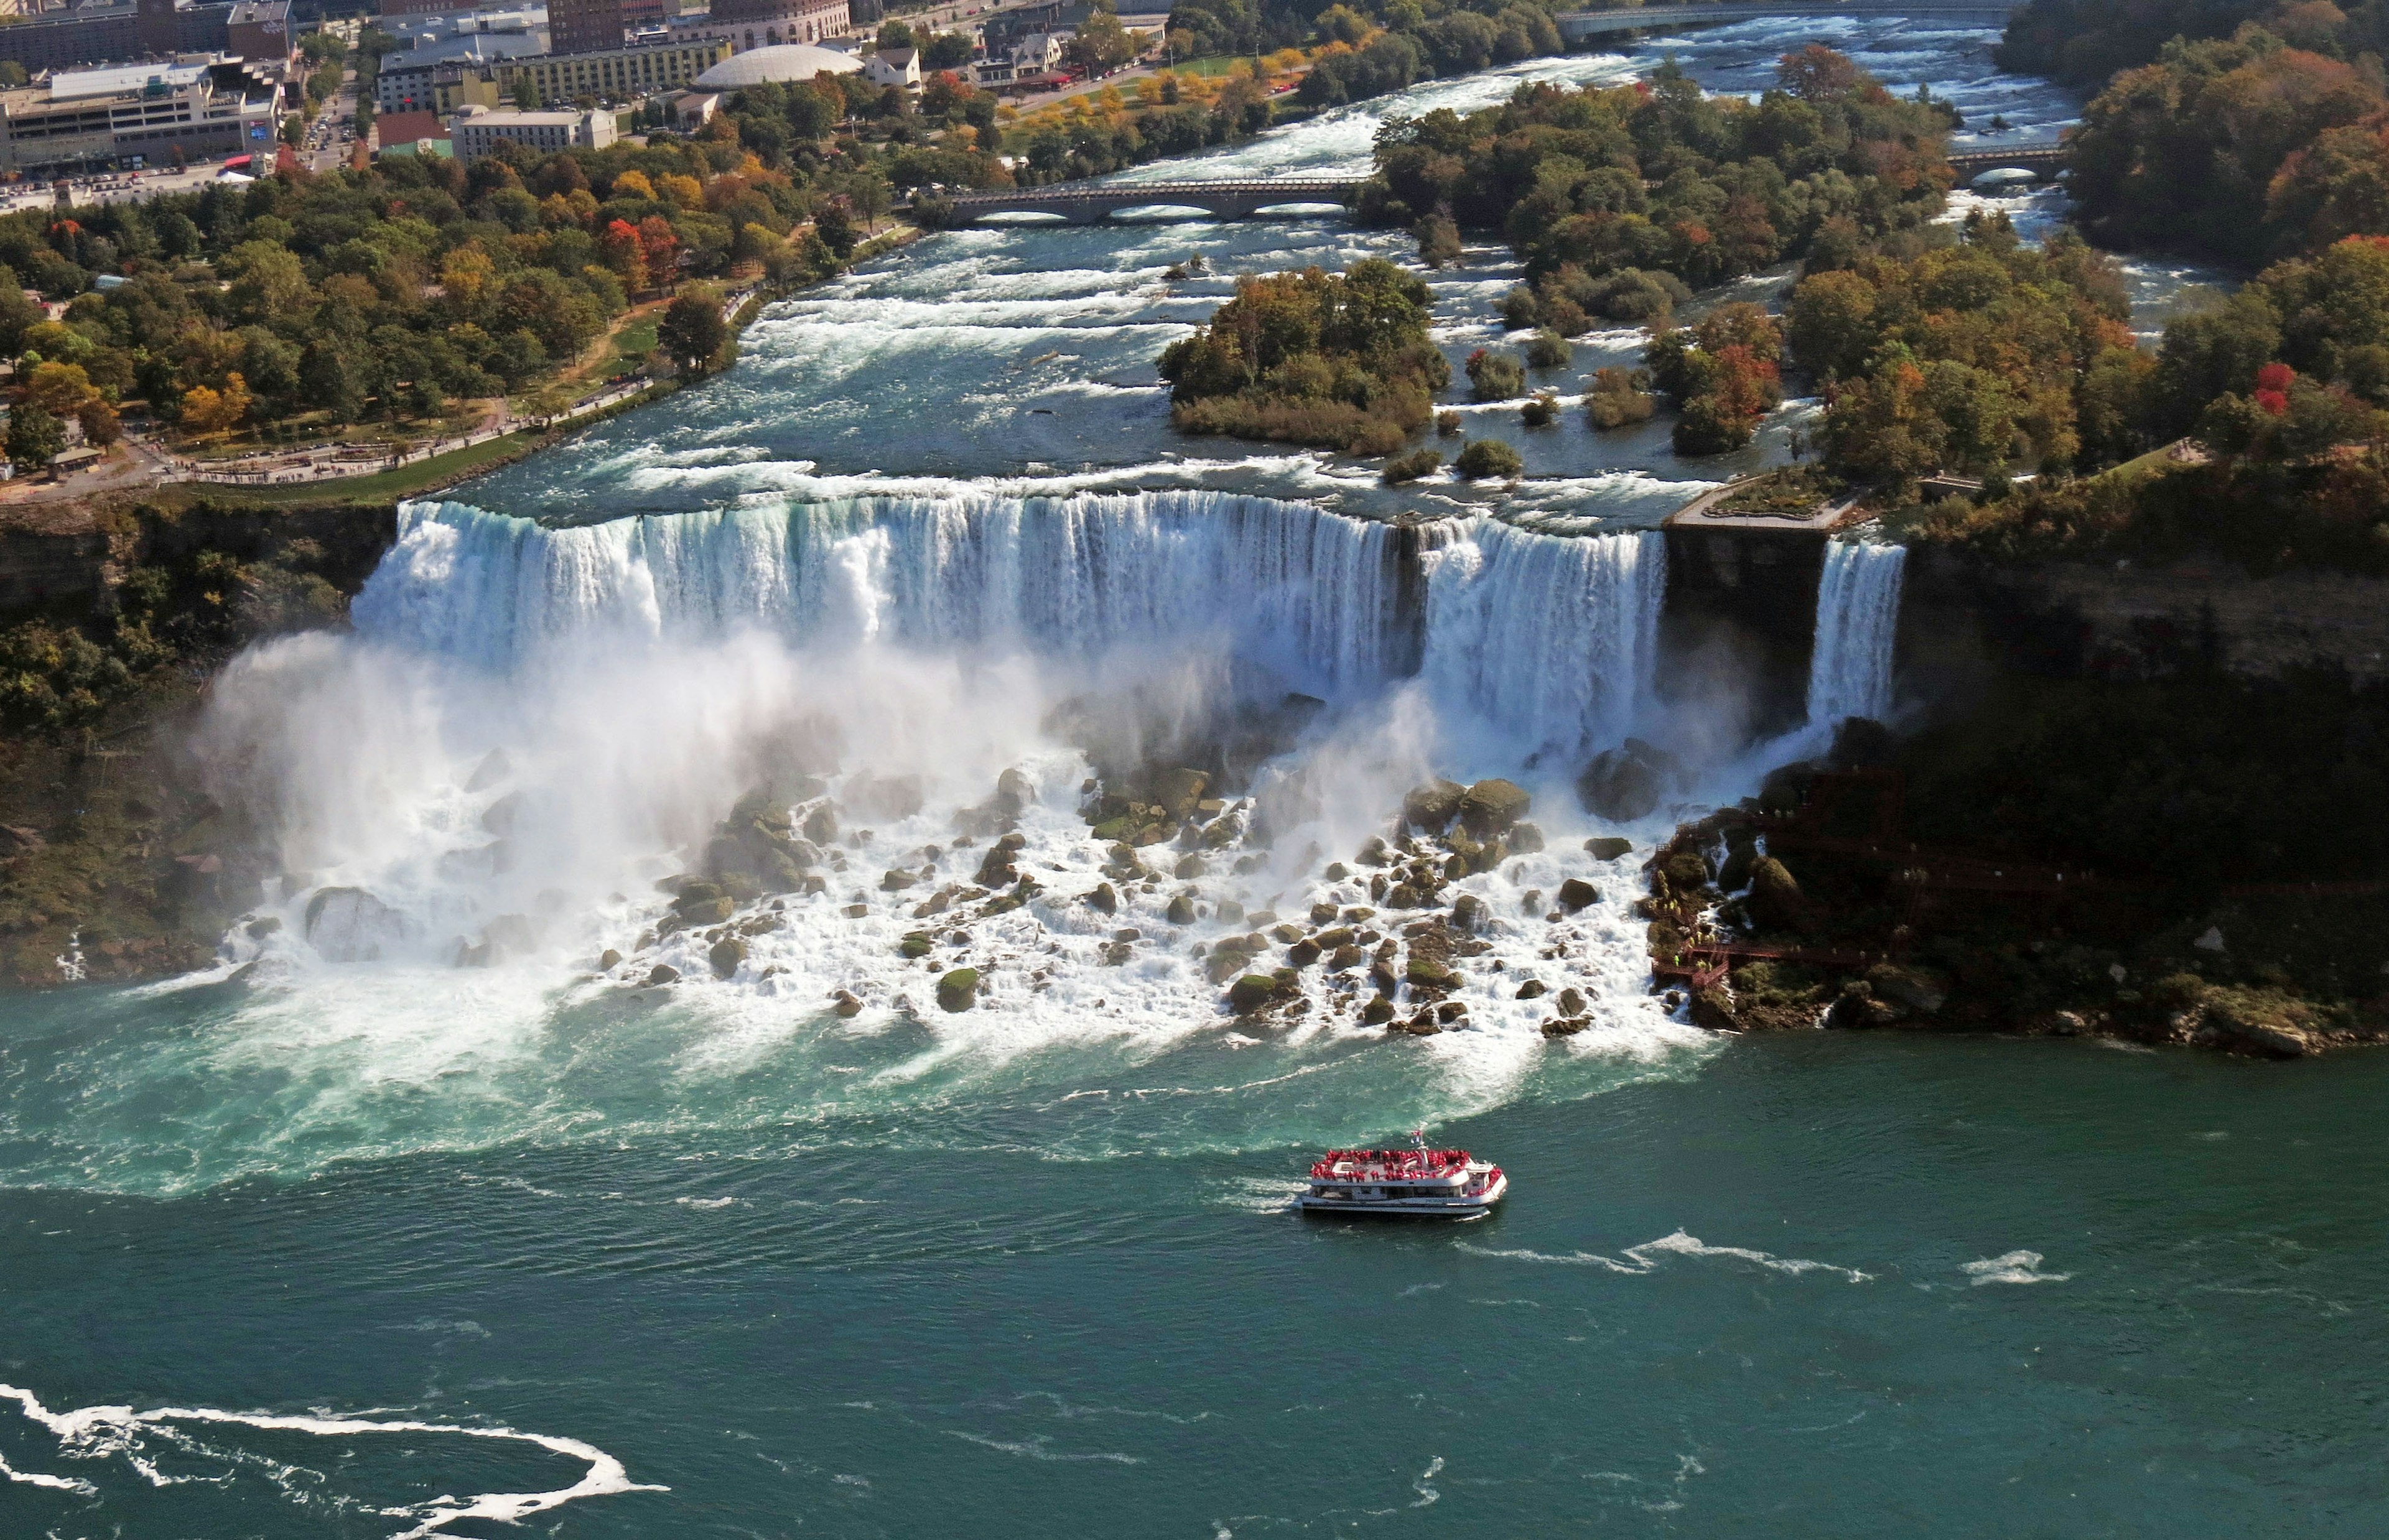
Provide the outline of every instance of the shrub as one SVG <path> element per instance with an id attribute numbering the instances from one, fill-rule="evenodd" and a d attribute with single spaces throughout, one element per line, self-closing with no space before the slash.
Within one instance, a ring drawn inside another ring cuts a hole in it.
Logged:
<path id="1" fill-rule="evenodd" d="M 1573 349 L 1571 344 L 1558 333 L 1546 327 L 1537 333 L 1527 345 L 1527 363 L 1531 368 L 1543 369 L 1565 367 L 1573 362 Z"/>
<path id="2" fill-rule="evenodd" d="M 1555 393 L 1543 391 L 1529 399 L 1522 408 L 1522 421 L 1527 427 L 1541 427 L 1550 426 L 1556 421 L 1559 412 L 1559 402 Z"/>
<path id="3" fill-rule="evenodd" d="M 1432 448 L 1423 448 L 1389 460 L 1384 469 L 1381 478 L 1384 484 L 1389 486 L 1400 485 L 1414 481 L 1436 471 L 1443 464 L 1440 452 Z"/>
<path id="4" fill-rule="evenodd" d="M 1610 429 L 1647 421 L 1655 411 L 1655 398 L 1641 388 L 1636 374 L 1618 367 L 1605 367 L 1595 372 L 1586 403 L 1588 421 L 1594 429 Z"/>
<path id="5" fill-rule="evenodd" d="M 1437 413 L 1435 418 L 1436 428 L 1440 437 L 1458 437 L 1463 431 L 1463 415 L 1456 411 L 1446 409 Z"/>
<path id="6" fill-rule="evenodd" d="M 1454 470 L 1464 479 L 1509 478 L 1519 475 L 1523 469 L 1522 458 L 1514 448 L 1499 439 L 1476 439 L 1467 445 L 1454 461 Z"/>
<path id="7" fill-rule="evenodd" d="M 1483 402 L 1513 399 L 1524 393 L 1526 384 L 1524 368 L 1517 360 L 1510 355 L 1479 349 L 1471 354 L 1463 366 L 1471 383 L 1474 399 Z"/>

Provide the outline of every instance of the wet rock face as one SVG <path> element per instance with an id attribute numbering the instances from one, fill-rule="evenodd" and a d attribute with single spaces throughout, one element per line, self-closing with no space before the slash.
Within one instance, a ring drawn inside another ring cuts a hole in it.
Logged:
<path id="1" fill-rule="evenodd" d="M 304 934 L 308 942 L 327 961 L 338 962 L 378 961 L 387 950 L 393 950 L 408 939 L 409 930 L 403 916 L 370 893 L 357 887 L 326 887 L 311 897 L 304 914 Z"/>
<path id="2" fill-rule="evenodd" d="M 1570 913 L 1577 912 L 1599 901 L 1600 891 L 1591 883 L 1578 878 L 1568 878 L 1562 883 L 1558 890 L 1557 900 L 1562 910 Z"/>
<path id="3" fill-rule="evenodd" d="M 1439 835 L 1447 829 L 1459 811 L 1466 789 L 1452 781 L 1437 780 L 1414 789 L 1404 797 L 1403 817 L 1412 829 L 1421 834 Z"/>
<path id="4" fill-rule="evenodd" d="M 1752 862 L 1747 907 L 1753 920 L 1762 931 L 1803 933 L 1810 929 L 1814 920 L 1811 908 L 1796 879 L 1780 859 L 1767 856 Z"/>
<path id="5" fill-rule="evenodd" d="M 1620 747 L 1603 752 L 1589 763 L 1577 780 L 1578 795 L 1586 810 L 1599 817 L 1618 821 L 1632 821 L 1646 817 L 1657 808 L 1664 797 L 1680 788 L 1684 768 L 1677 757 L 1642 740 L 1629 737 Z"/>
<path id="6" fill-rule="evenodd" d="M 1531 795 L 1511 781 L 1489 778 L 1474 783 L 1462 795 L 1455 811 L 1467 832 L 1480 841 L 1489 841 L 1508 832 L 1531 808 Z"/>

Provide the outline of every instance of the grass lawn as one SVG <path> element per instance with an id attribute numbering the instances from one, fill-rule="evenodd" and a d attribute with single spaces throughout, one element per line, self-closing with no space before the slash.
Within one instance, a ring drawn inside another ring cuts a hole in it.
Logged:
<path id="1" fill-rule="evenodd" d="M 186 490 L 214 501 L 280 504 L 385 504 L 419 494 L 433 486 L 487 465 L 528 448 L 538 436 L 521 431 L 391 470 L 354 477 L 265 487 L 220 486 L 203 483 L 186 484 Z"/>
<path id="2" fill-rule="evenodd" d="M 644 363 L 658 344 L 658 325 L 662 312 L 658 309 L 641 316 L 614 336 L 612 353 L 594 373 L 600 380 L 634 369 Z"/>

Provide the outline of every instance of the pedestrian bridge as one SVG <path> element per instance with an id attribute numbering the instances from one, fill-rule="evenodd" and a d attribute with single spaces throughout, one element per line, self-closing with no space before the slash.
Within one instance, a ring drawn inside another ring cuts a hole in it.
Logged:
<path id="1" fill-rule="evenodd" d="M 998 214 L 1045 214 L 1073 224 L 1090 224 L 1129 211 L 1193 209 L 1216 219 L 1246 219 L 1275 216 L 1300 217 L 1321 205 L 1348 205 L 1360 179 L 1249 178 L 1145 184 L 1074 183 L 959 194 L 952 197 L 952 224 L 966 224 Z"/>
<path id="2" fill-rule="evenodd" d="M 2019 4 L 2002 4 L 1996 0 L 1833 0 L 1778 2 L 1744 4 L 1646 5 L 1616 9 L 1560 14 L 1553 19 L 1563 38 L 1572 43 L 1594 37 L 1665 28 L 1722 24 L 1782 17 L 1883 17 L 1924 19 L 2001 27 Z"/>

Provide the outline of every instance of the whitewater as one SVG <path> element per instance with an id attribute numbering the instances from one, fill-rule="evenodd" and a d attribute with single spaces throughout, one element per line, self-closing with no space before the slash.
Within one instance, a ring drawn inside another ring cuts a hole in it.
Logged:
<path id="1" fill-rule="evenodd" d="M 2377 1533 L 2376 1430 L 2312 1388 L 2379 1355 L 2378 1248 L 2320 1246 L 2379 1208 L 2369 1094 L 2285 1080 L 2254 1106 L 2231 1066 L 2038 1045 L 1703 1032 L 1653 986 L 1637 901 L 1654 845 L 1859 715 L 1904 721 L 1902 552 L 1861 537 L 1825 547 L 1804 695 L 1760 711 L 1744 679 L 1667 651 L 1668 512 L 1729 476 L 1778 463 L 1818 405 L 1790 401 L 1737 456 L 1679 460 L 1662 421 L 1610 435 L 1455 402 L 1527 461 L 1519 484 L 1380 486 L 1364 463 L 1173 434 L 1152 360 L 1250 272 L 1409 253 L 1405 237 L 1323 221 L 954 231 L 768 309 L 728 373 L 433 501 L 409 504 L 346 630 L 283 637 L 243 653 L 211 685 L 189 760 L 225 821 L 263 841 L 256 894 L 203 972 L 136 988 L 76 987 L 11 1003 L 0 1036 L 0 1534 L 437 1536 L 530 1522 L 559 1534 L 1345 1533 L 1392 1520 L 1437 1535 L 1791 1528 L 1864 1536 L 2278 1529 L 2280 1447 L 2338 1482 L 2338 1506 L 2298 1515 L 2319 1535 Z M 1673 55 L 1712 89 L 1759 90 L 1785 47 L 1831 41 L 1886 79 L 2045 137 L 2077 104 L 1987 64 L 1988 32 L 1881 17 L 1762 21 L 1422 86 L 1132 179 L 1357 170 L 1386 114 L 1490 104 L 1526 80 L 1623 81 Z M 1361 1232 L 1288 1215 L 1307 1152 L 1416 1129 L 1493 1155 L 1517 1184 L 1502 1214 L 1458 1231 Z M 1532 804 L 1491 843 L 1405 838 L 1404 797 L 1437 779 L 1513 781 Z M 1630 737 L 1681 750 L 1687 766 L 1646 818 L 1616 824 L 1584 811 L 1578 771 Z M 1428 279 L 1448 356 L 1497 343 L 1514 264 L 1490 246 Z M 1391 1454 L 1320 1459 L 1320 1434 L 1397 1419 L 1409 1430 Z M 1623 330 L 1581 338 L 1554 391 L 1640 349 Z M 1450 944 L 1454 979 L 1422 989 L 1422 940 Z M 1229 1005 L 1236 976 L 1282 981 L 1267 1011 Z M 2153 269 L 2137 275 L 2144 323 L 2180 286 Z M 1445 879 L 1431 906 L 1395 896 L 1430 860 Z M 938 998 L 958 970 L 977 974 L 965 1010 Z M 1307 955 L 1344 931 L 1361 962 Z"/>

